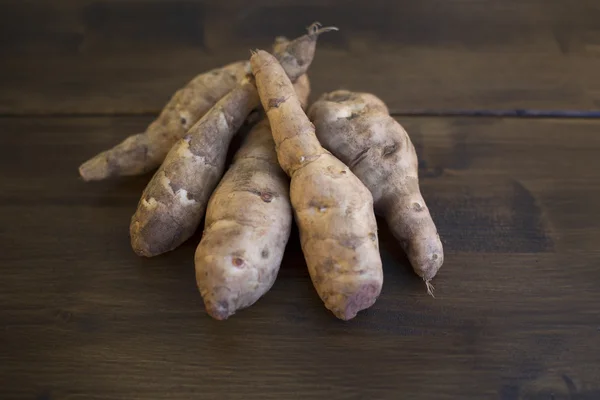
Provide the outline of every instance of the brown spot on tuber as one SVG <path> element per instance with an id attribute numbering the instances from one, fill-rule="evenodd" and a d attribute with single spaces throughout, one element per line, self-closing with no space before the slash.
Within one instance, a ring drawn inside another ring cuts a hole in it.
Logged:
<path id="1" fill-rule="evenodd" d="M 187 123 L 187 119 L 183 117 L 181 117 L 180 121 L 182 125 L 186 125 Z"/>
<path id="2" fill-rule="evenodd" d="M 341 170 L 340 172 L 341 174 L 345 174 L 348 172 L 345 170 Z"/>
<path id="3" fill-rule="evenodd" d="M 417 202 L 414 202 L 412 206 L 415 211 L 419 212 L 423 210 L 423 208 L 421 204 Z"/>
<path id="4" fill-rule="evenodd" d="M 280 97 L 276 98 L 273 98 L 269 99 L 268 103 L 268 107 L 269 109 L 274 108 L 278 108 L 280 104 L 284 102 L 287 99 L 284 97 Z"/>
<path id="5" fill-rule="evenodd" d="M 177 193 L 178 190 L 182 188 L 181 186 L 177 184 L 172 181 L 169 181 L 169 186 L 173 192 L 173 193 Z"/>
<path id="6" fill-rule="evenodd" d="M 244 264 L 244 260 L 242 258 L 238 257 L 233 257 L 232 260 L 232 264 L 237 267 L 240 267 Z"/>
<path id="7" fill-rule="evenodd" d="M 264 259 L 268 258 L 269 254 L 269 251 L 267 247 L 266 247 L 262 250 L 261 255 L 261 257 Z"/>
<path id="8" fill-rule="evenodd" d="M 269 203 L 272 201 L 273 197 L 272 193 L 264 192 L 259 195 L 264 202 Z"/>
<path id="9" fill-rule="evenodd" d="M 370 240 L 372 241 L 376 241 L 377 237 L 374 233 L 370 232 L 372 233 L 368 233 L 370 234 L 368 235 Z"/>
<path id="10" fill-rule="evenodd" d="M 356 118 L 360 116 L 360 114 L 356 113 L 352 113 L 346 118 L 349 120 L 355 119 Z"/>

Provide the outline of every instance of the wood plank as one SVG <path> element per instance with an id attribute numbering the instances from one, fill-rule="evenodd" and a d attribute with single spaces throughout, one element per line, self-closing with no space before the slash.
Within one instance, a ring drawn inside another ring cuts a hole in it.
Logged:
<path id="1" fill-rule="evenodd" d="M 0 3 L 1 62 L 0 67 L 0 114 L 88 113 L 157 113 L 176 89 L 200 72 L 248 56 L 248 48 L 268 47 L 275 35 L 296 36 L 313 20 L 339 26 L 341 31 L 323 36 L 311 71 L 315 96 L 321 92 L 341 88 L 374 92 L 386 101 L 394 113 L 428 113 L 492 109 L 509 110 L 534 109 L 548 112 L 556 109 L 598 111 L 600 104 L 600 3 L 596 1 L 538 0 L 425 0 L 418 2 L 392 2 L 380 0 L 366 2 L 316 1 L 259 1 L 251 8 L 239 0 L 219 3 L 189 0 L 105 0 L 25 2 L 11 0 Z"/>
<path id="2" fill-rule="evenodd" d="M 127 226 L 148 176 L 86 185 L 77 178 L 76 168 L 81 160 L 130 133 L 142 129 L 150 117 L 129 118 L 0 118 L 0 229 L 2 277 L 0 281 L 0 397 L 8 399 L 188 399 L 280 399 L 285 398 L 376 399 L 461 399 L 465 398 L 532 399 L 596 399 L 600 397 L 600 294 L 597 289 L 600 279 L 598 243 L 600 228 L 595 221 L 600 208 L 599 121 L 437 118 L 402 118 L 421 156 L 422 190 L 438 225 L 446 250 L 446 262 L 435 281 L 437 299 L 430 298 L 381 221 L 381 245 L 385 271 L 384 291 L 373 308 L 344 324 L 325 310 L 310 283 L 295 231 L 290 241 L 278 280 L 272 290 L 257 304 L 221 323 L 206 316 L 194 282 L 193 255 L 199 234 L 174 252 L 152 259 L 137 258 L 128 246 Z"/>

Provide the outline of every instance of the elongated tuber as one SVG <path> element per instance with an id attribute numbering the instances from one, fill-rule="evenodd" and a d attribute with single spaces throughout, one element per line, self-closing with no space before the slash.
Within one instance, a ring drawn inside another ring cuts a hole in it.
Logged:
<path id="1" fill-rule="evenodd" d="M 215 188 L 224 171 L 227 152 L 231 140 L 251 111 L 260 105 L 256 88 L 251 79 L 247 79 L 239 84 L 190 129 L 186 137 L 175 144 L 144 191 L 130 225 L 131 244 L 137 254 L 145 256 L 154 256 L 174 249 L 188 239 L 196 230 L 201 221 L 210 195 Z M 278 40 L 275 54 L 279 54 L 295 80 L 307 71 L 314 56 L 316 36 L 330 28 L 321 28 L 312 24 L 308 33 L 292 41 Z"/>
<path id="2" fill-rule="evenodd" d="M 130 225 L 131 244 L 134 251 L 141 256 L 154 256 L 176 248 L 194 233 L 204 214 L 206 203 L 223 174 L 228 147 L 232 138 L 241 126 L 251 110 L 260 104 L 252 78 L 250 76 L 224 97 L 199 121 L 189 130 L 187 135 L 173 146 L 164 161 L 147 186 L 144 191 Z"/>
<path id="3" fill-rule="evenodd" d="M 379 252 L 377 228 L 373 207 L 373 198 L 370 192 L 348 167 L 321 146 L 315 134 L 314 128 L 303 110 L 290 81 L 277 59 L 265 51 L 257 51 L 251 58 L 251 64 L 262 104 L 267 113 L 276 147 L 278 162 L 291 179 L 290 196 L 296 222 L 299 228 L 302 249 L 313 284 L 326 307 L 338 318 L 345 320 L 355 317 L 358 312 L 373 305 L 380 294 L 383 282 L 382 264 Z"/>
<path id="4" fill-rule="evenodd" d="M 289 179 L 278 163 L 269 122 L 265 116 L 250 132 L 235 156 L 233 162 L 210 198 L 207 208 L 204 232 L 195 254 L 196 280 L 208 314 L 219 320 L 226 319 L 237 311 L 253 304 L 271 288 L 275 281 L 290 234 L 292 221 L 292 211 L 289 198 Z M 305 105 L 310 90 L 307 75 L 302 75 L 293 86 Z"/>
<path id="5" fill-rule="evenodd" d="M 443 248 L 435 225 L 425 202 L 421 194 L 419 186 L 417 154 L 408 134 L 398 122 L 389 115 L 387 108 L 381 100 L 372 94 L 340 90 L 322 95 L 310 108 L 309 117 L 315 125 L 317 137 L 325 147 L 347 164 L 370 190 L 373 195 L 376 212 L 383 215 L 394 235 L 404 248 L 415 272 L 425 281 L 430 295 L 433 287 L 430 282 L 442 265 L 444 258 Z"/>
<path id="6" fill-rule="evenodd" d="M 220 99 L 233 89 L 240 80 L 247 74 L 249 67 L 247 61 L 240 61 L 204 73 L 197 76 L 174 94 L 158 116 L 147 128 L 145 132 L 130 136 L 114 147 L 100 153 L 84 163 L 79 168 L 80 175 L 85 181 L 100 180 L 120 176 L 140 175 L 156 168 L 161 164 L 170 149 L 176 141 L 184 136 L 188 129 L 192 126 Z"/>

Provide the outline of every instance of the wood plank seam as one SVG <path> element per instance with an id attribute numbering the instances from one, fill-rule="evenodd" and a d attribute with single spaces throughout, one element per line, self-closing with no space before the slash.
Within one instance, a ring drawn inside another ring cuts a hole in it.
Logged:
<path id="1" fill-rule="evenodd" d="M 391 110 L 390 115 L 396 117 L 491 117 L 514 118 L 560 118 L 583 119 L 593 119 L 600 118 L 600 110 L 548 110 L 526 109 L 497 109 L 463 110 L 459 109 L 455 110 L 411 110 L 400 112 Z M 157 117 L 161 110 L 148 110 L 137 112 L 44 112 L 39 113 L 31 112 L 22 112 L 0 113 L 0 118 L 88 118 L 135 117 L 144 116 Z"/>

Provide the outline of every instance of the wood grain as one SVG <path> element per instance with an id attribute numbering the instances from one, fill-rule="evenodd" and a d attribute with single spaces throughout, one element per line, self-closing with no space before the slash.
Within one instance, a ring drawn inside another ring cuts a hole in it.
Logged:
<path id="1" fill-rule="evenodd" d="M 0 56 L 0 114 L 72 114 L 157 113 L 176 90 L 202 71 L 248 56 L 251 48 L 268 48 L 276 35 L 298 36 L 314 20 L 339 26 L 341 31 L 322 36 L 311 74 L 315 94 L 340 88 L 371 91 L 382 97 L 394 112 L 429 114 L 491 109 L 515 112 L 526 109 L 550 112 L 554 110 L 598 111 L 600 106 L 600 3 L 596 1 L 538 0 L 423 0 L 418 2 L 360 1 L 259 1 L 250 6 L 240 1 L 212 2 L 188 0 L 105 0 L 24 2 L 15 0 L 5 0 L 0 5 Z"/>
<path id="2" fill-rule="evenodd" d="M 152 259 L 137 258 L 128 246 L 127 226 L 148 176 L 85 185 L 77 176 L 77 165 L 84 159 L 146 125 L 151 117 L 105 118 L 0 118 L 0 229 L 2 277 L 0 284 L 0 397 L 4 399 L 301 399 L 312 398 L 347 399 L 600 399 L 600 312 L 599 227 L 594 218 L 599 212 L 600 167 L 597 155 L 600 150 L 600 122 L 589 121 L 476 118 L 401 118 L 421 156 L 422 189 L 446 247 L 446 261 L 435 281 L 437 299 L 429 298 L 382 222 L 380 226 L 385 278 L 383 293 L 374 307 L 346 324 L 326 312 L 311 285 L 295 233 L 292 237 L 276 285 L 259 303 L 221 323 L 207 317 L 194 283 L 193 255 L 199 234 L 174 252 Z"/>

